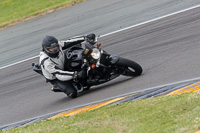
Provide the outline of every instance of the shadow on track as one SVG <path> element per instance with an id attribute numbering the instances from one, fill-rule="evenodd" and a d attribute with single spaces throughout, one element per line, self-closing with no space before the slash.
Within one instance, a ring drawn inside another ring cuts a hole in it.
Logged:
<path id="1" fill-rule="evenodd" d="M 106 83 L 96 86 L 91 87 L 89 90 L 85 91 L 82 93 L 78 94 L 78 97 L 73 99 L 70 98 L 66 96 L 63 97 L 62 95 L 62 98 L 55 101 L 50 104 L 50 106 L 54 106 L 67 104 L 66 103 L 66 101 L 69 105 L 72 102 L 76 102 L 80 100 L 80 98 L 88 95 L 89 94 L 95 93 L 99 91 L 103 91 L 104 89 L 108 89 L 108 87 L 115 86 L 124 82 L 126 82 L 134 79 L 137 77 L 127 77 L 121 76 L 117 79 L 115 79 L 107 83 Z M 65 95 L 64 92 L 63 95 Z"/>
<path id="2" fill-rule="evenodd" d="M 128 81 L 135 78 L 131 77 L 126 77 L 124 78 L 116 79 L 107 83 L 106 83 L 99 85 L 91 87 L 90 89 L 80 94 L 79 94 L 77 98 L 80 97 L 81 97 L 88 94 L 94 93 L 100 91 L 101 91 L 108 88 L 109 87 L 120 84 L 124 82 Z"/>

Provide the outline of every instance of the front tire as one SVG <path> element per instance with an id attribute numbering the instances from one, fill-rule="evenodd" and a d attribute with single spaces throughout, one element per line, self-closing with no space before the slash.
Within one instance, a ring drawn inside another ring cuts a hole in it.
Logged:
<path id="1" fill-rule="evenodd" d="M 125 76 L 129 76 L 133 77 L 141 75 L 143 70 L 141 66 L 137 63 L 131 60 L 120 57 L 119 58 L 119 59 L 116 63 L 117 65 L 122 67 L 123 69 L 124 67 L 124 73 L 121 74 Z"/>

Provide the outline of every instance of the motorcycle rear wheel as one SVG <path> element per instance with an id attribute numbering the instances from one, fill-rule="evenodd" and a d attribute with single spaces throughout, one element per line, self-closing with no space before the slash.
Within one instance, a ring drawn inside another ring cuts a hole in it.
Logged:
<path id="1" fill-rule="evenodd" d="M 125 76 L 129 76 L 133 77 L 141 75 L 143 70 L 141 66 L 137 63 L 131 60 L 120 57 L 119 58 L 119 59 L 116 64 L 120 66 L 125 68 L 124 73 L 121 74 Z"/>

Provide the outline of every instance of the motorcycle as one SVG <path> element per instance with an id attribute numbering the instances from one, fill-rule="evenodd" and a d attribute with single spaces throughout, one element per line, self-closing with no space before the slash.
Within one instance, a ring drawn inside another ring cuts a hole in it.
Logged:
<path id="1" fill-rule="evenodd" d="M 114 79 L 122 75 L 126 76 L 133 77 L 141 75 L 142 71 L 143 71 L 141 66 L 137 63 L 131 60 L 117 56 L 117 55 L 110 54 L 105 51 L 101 48 L 101 43 L 89 44 L 91 43 L 87 43 L 81 46 L 74 46 L 64 51 L 65 57 L 65 70 L 70 71 L 77 71 L 84 70 L 87 72 L 87 76 L 81 80 L 77 79 L 72 81 L 73 86 L 75 87 L 78 93 L 80 93 L 88 89 L 93 86 L 105 83 Z M 39 64 L 32 63 L 33 68 L 31 69 L 36 72 L 42 75 L 41 65 L 38 63 Z"/>

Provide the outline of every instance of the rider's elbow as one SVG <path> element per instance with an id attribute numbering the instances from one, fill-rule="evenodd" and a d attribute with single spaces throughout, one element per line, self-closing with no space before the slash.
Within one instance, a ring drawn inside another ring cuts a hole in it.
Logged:
<path id="1" fill-rule="evenodd" d="M 67 81 L 72 80 L 73 77 L 68 75 L 61 75 L 57 74 L 55 75 L 58 80 L 63 81 Z"/>

